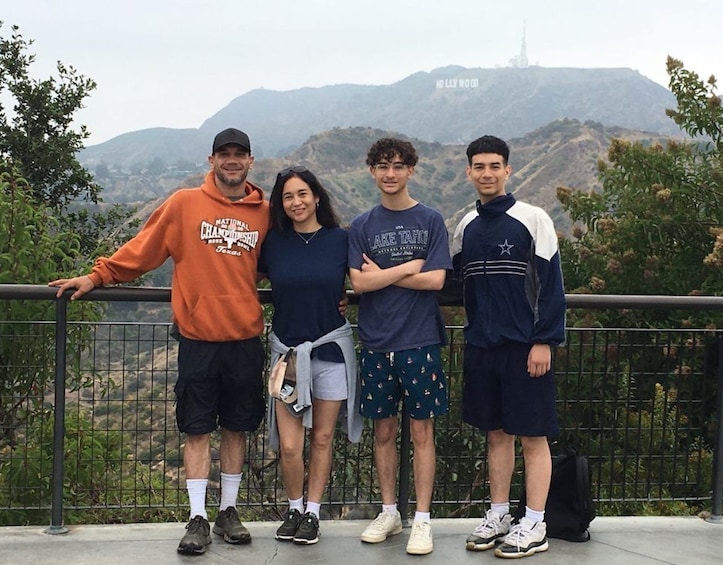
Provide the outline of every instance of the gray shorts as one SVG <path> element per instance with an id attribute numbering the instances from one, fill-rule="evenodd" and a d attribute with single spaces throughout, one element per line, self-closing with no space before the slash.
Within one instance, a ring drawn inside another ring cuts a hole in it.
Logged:
<path id="1" fill-rule="evenodd" d="M 316 399 L 334 401 L 344 400 L 348 398 L 346 367 L 344 363 L 326 361 L 312 358 L 311 362 L 312 382 L 312 397 Z"/>

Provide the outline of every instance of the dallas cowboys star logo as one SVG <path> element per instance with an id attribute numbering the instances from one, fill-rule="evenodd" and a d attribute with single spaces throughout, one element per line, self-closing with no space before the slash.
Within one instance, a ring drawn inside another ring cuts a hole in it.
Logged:
<path id="1" fill-rule="evenodd" d="M 507 254 L 507 255 L 511 255 L 510 249 L 511 250 L 514 246 L 513 244 L 509 244 L 507 239 L 505 239 L 504 243 L 497 245 L 501 248 L 501 252 L 500 255 Z"/>

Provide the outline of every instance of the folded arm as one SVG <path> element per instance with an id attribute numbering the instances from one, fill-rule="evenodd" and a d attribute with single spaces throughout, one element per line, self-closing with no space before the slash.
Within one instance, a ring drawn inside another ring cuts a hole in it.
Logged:
<path id="1" fill-rule="evenodd" d="M 360 269 L 349 268 L 351 284 L 356 293 L 361 293 L 370 292 L 384 288 L 397 283 L 408 277 L 420 274 L 421 269 L 424 264 L 424 259 L 415 259 L 386 269 L 382 269 L 365 254 L 363 254 L 364 262 Z"/>
<path id="2" fill-rule="evenodd" d="M 394 284 L 397 286 L 414 290 L 428 290 L 437 291 L 442 289 L 444 285 L 446 276 L 446 272 L 443 268 L 437 270 L 427 271 L 405 277 Z"/>

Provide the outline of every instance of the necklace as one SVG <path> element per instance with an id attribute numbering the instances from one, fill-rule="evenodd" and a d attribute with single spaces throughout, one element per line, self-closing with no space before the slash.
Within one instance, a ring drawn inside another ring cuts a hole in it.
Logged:
<path id="1" fill-rule="evenodd" d="M 321 231 L 321 227 L 319 229 L 313 232 L 308 238 L 303 235 L 299 232 L 295 231 L 296 234 L 308 245 L 311 240 Z"/>

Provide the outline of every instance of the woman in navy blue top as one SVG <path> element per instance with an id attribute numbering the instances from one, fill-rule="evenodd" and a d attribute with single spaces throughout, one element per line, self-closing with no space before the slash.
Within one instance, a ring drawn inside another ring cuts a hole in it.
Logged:
<path id="1" fill-rule="evenodd" d="M 339 310 L 339 301 L 344 297 L 347 271 L 348 239 L 347 231 L 341 228 L 328 194 L 314 174 L 301 165 L 282 170 L 278 175 L 270 199 L 272 227 L 262 247 L 259 271 L 271 281 L 274 310 L 270 340 L 273 362 L 290 348 L 296 351 L 298 401 L 294 406 L 270 397 L 268 407 L 269 440 L 272 447 L 279 446 L 281 467 L 289 502 L 289 510 L 275 538 L 306 545 L 316 543 L 319 538 L 318 518 L 321 501 L 331 469 L 334 429 L 342 407 L 346 403 L 346 430 L 351 441 L 359 441 L 361 429 L 355 355 L 351 327 Z M 306 508 L 303 503 L 304 471 L 303 453 L 305 429 L 310 429 L 310 449 Z"/>

